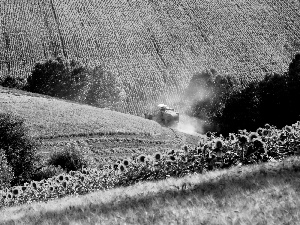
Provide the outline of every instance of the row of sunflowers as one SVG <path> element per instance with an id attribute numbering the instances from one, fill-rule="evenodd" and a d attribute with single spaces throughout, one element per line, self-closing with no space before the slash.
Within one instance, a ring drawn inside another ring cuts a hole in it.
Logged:
<path id="1" fill-rule="evenodd" d="M 20 186 L 11 187 L 0 191 L 0 207 L 6 207 L 40 201 L 47 201 L 53 199 L 61 198 L 65 196 L 76 196 L 99 190 L 105 190 L 117 187 L 131 185 L 138 182 L 145 181 L 151 181 L 165 179 L 169 177 L 182 177 L 189 174 L 200 173 L 204 173 L 211 170 L 220 169 L 224 169 L 238 165 L 255 164 L 270 161 L 280 161 L 288 156 L 300 154 L 300 121 L 290 126 L 286 126 L 282 129 L 278 129 L 268 124 L 254 132 L 249 132 L 245 130 L 239 130 L 236 134 L 232 133 L 226 138 L 221 135 L 209 132 L 200 137 L 198 146 L 194 147 L 186 145 L 180 149 L 170 150 L 167 152 L 157 152 L 151 155 L 142 154 L 128 158 L 120 159 L 113 164 L 104 166 L 101 170 L 99 169 L 83 168 L 79 171 L 72 171 L 63 173 L 57 176 L 39 181 L 33 181 Z"/>

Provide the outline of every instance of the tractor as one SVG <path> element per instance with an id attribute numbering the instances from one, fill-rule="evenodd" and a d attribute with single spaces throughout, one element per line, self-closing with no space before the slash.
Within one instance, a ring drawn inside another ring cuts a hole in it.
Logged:
<path id="1" fill-rule="evenodd" d="M 154 120 L 155 121 L 164 126 L 169 127 L 176 125 L 179 121 L 179 113 L 174 110 L 173 108 L 169 108 L 168 106 L 163 104 L 159 104 L 157 110 L 155 110 L 154 114 L 144 114 L 146 119 Z"/>

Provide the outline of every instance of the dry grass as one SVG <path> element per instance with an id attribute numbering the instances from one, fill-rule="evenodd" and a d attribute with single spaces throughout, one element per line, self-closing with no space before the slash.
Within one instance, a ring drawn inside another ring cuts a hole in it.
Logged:
<path id="1" fill-rule="evenodd" d="M 26 94 L 26 92 L 12 90 L 1 88 L 0 97 L 0 103 L 1 107 L 0 111 L 5 112 L 12 112 L 21 116 L 24 118 L 29 129 L 30 135 L 33 137 L 42 138 L 51 137 L 53 138 L 58 137 L 100 135 L 123 134 L 159 135 L 163 132 L 163 128 L 158 124 L 152 121 L 144 119 L 140 117 L 99 108 L 87 105 L 74 103 L 53 98 L 45 97 L 43 96 Z"/>
<path id="2" fill-rule="evenodd" d="M 178 179 L 169 179 L 157 182 L 142 183 L 126 188 L 120 188 L 92 193 L 85 196 L 66 198 L 46 203 L 39 203 L 10 208 L 0 211 L 3 216 L 0 219 L 0 224 L 300 224 L 299 206 L 300 208 L 299 188 L 300 182 L 299 178 L 300 157 L 286 159 L 282 162 L 236 167 L 229 170 L 215 171 L 200 175 L 194 175 Z"/>

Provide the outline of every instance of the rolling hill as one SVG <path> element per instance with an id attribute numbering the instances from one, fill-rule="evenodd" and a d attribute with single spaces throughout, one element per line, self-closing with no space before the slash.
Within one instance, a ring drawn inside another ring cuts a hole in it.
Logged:
<path id="1" fill-rule="evenodd" d="M 186 143 L 191 143 L 196 144 L 198 140 L 197 136 L 189 135 L 167 128 L 161 126 L 157 123 L 137 116 L 95 107 L 83 104 L 76 103 L 47 96 L 8 88 L 0 87 L 0 112 L 11 113 L 18 115 L 25 119 L 25 123 L 28 128 L 29 135 L 40 143 L 38 152 L 45 158 L 51 153 L 56 150 L 60 150 L 66 146 L 71 142 L 76 142 L 82 149 L 84 156 L 88 158 L 91 166 L 98 167 L 109 162 L 113 162 L 120 158 L 128 157 L 136 154 L 157 152 L 157 150 L 166 151 L 172 148 L 177 148 Z M 88 151 L 84 151 L 85 147 L 88 147 Z"/>
<path id="2" fill-rule="evenodd" d="M 42 1 L 34 0 L 0 0 L 0 75 L 5 76 L 9 74 L 13 76 L 26 77 L 30 72 L 35 62 L 51 56 L 62 55 L 66 57 L 76 59 L 91 65 L 103 64 L 104 68 L 112 72 L 123 86 L 128 98 L 123 105 L 121 111 L 136 114 L 142 113 L 155 103 L 164 102 L 174 107 L 178 105 L 182 93 L 193 73 L 206 69 L 215 68 L 220 74 L 230 74 L 240 79 L 243 85 L 261 79 L 266 72 L 284 72 L 296 51 L 300 51 L 300 12 L 299 1 L 291 0 L 265 0 L 226 0 L 222 1 L 214 0 L 210 1 L 204 0 L 197 1 L 187 0 L 181 1 L 177 0 L 167 1 L 149 0 L 145 1 L 137 0 L 82 0 L 72 1 L 46 0 Z"/>

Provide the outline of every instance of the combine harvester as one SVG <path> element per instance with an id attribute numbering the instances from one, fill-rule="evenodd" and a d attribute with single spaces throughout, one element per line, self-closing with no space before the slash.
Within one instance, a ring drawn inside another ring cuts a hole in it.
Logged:
<path id="1" fill-rule="evenodd" d="M 179 118 L 179 112 L 177 112 L 172 108 L 168 107 L 168 106 L 163 104 L 159 104 L 153 114 L 144 114 L 146 119 L 153 120 L 160 124 L 162 126 L 170 128 L 173 132 L 175 132 L 174 130 L 195 136 L 199 136 L 201 134 L 197 132 L 196 131 L 194 124 L 195 126 L 195 121 L 191 121 L 191 118 L 184 115 L 182 117 L 180 121 Z"/>
<path id="2" fill-rule="evenodd" d="M 168 106 L 163 104 L 159 104 L 158 107 L 159 108 L 155 110 L 154 114 L 144 114 L 146 119 L 153 120 L 160 124 L 161 125 L 167 127 L 176 127 L 176 126 L 179 122 L 179 113 L 174 110 L 173 108 L 169 108 Z"/>

